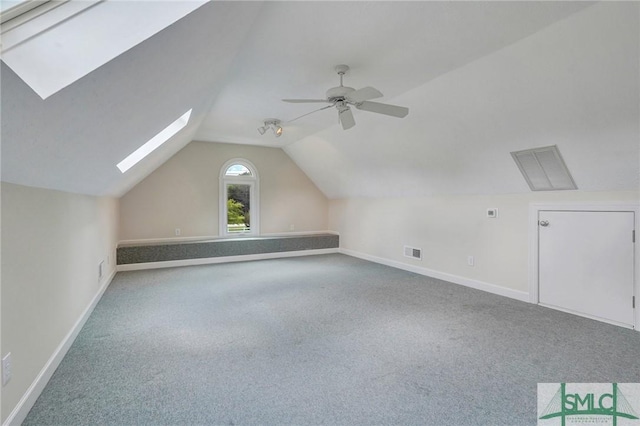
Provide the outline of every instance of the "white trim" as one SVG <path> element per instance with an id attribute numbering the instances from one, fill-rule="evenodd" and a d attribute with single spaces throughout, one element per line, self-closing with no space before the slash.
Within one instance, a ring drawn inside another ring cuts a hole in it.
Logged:
<path id="1" fill-rule="evenodd" d="M 570 203 L 531 203 L 529 206 L 529 230 L 528 234 L 529 244 L 529 275 L 528 279 L 529 291 L 529 302 L 539 305 L 539 262 L 538 219 L 540 211 L 625 211 L 634 213 L 636 231 L 640 233 L 640 203 L 636 202 L 603 202 L 595 203 L 591 202 L 587 203 L 572 202 Z M 639 280 L 640 266 L 640 251 L 636 248 L 640 242 L 637 237 L 634 247 L 634 294 L 636 297 L 636 308 L 634 314 L 634 328 L 640 332 L 640 310 L 638 306 L 640 295 L 640 284 Z M 602 319 L 581 314 L 576 314 L 601 321 Z M 610 321 L 603 321 L 610 323 Z"/>
<path id="2" fill-rule="evenodd" d="M 117 270 L 113 270 L 108 277 L 104 280 L 102 285 L 90 303 L 64 338 L 53 353 L 3 424 L 3 426 L 16 425 L 20 425 L 24 420 L 56 370 L 91 314 L 107 288 L 116 274 Z"/>
<path id="3" fill-rule="evenodd" d="M 184 242 L 185 243 L 191 242 L 223 240 L 223 238 L 216 236 L 196 236 L 192 237 L 170 237 L 162 238 L 140 239 L 122 240 L 118 241 L 117 246 L 118 247 L 128 246 L 133 245 L 140 245 L 162 243 L 168 243 L 175 244 Z"/>
<path id="4" fill-rule="evenodd" d="M 64 3 L 69 0 L 23 0 L 22 3 L 17 4 L 4 11 L 0 12 L 0 22 L 2 25 L 2 32 L 4 32 L 8 22 L 12 20 L 15 20 L 9 29 L 25 23 L 34 18 Z M 19 20 L 15 18 L 23 17 Z M 27 16 L 21 16 L 26 14 L 29 13 Z M 39 9 L 36 11 L 33 9 Z"/>
<path id="5" fill-rule="evenodd" d="M 529 302 L 537 305 L 539 301 L 538 288 L 538 215 L 538 211 L 531 203 L 529 210 L 529 230 L 528 234 L 529 248 L 528 283 L 529 295 Z"/>
<path id="6" fill-rule="evenodd" d="M 525 292 L 508 288 L 485 282 L 425 268 L 411 265 L 347 249 L 342 248 L 338 251 L 343 254 L 362 259 L 426 276 L 454 283 L 479 290 L 525 302 L 529 301 L 529 294 Z"/>
<path id="7" fill-rule="evenodd" d="M 6 52 L 13 48 L 78 15 L 88 9 L 104 1 L 105 0 L 86 0 L 82 1 L 58 0 L 48 0 L 29 9 L 34 3 L 27 5 L 23 8 L 15 10 L 11 9 L 0 15 L 0 32 L 2 35 L 2 53 Z"/>
<path id="8" fill-rule="evenodd" d="M 122 240 L 117 243 L 117 247 L 132 245 L 143 244 L 166 243 L 170 243 L 174 244 L 184 242 L 186 243 L 193 242 L 228 241 L 229 237 L 211 236 L 196 236 L 192 237 L 169 237 L 165 238 L 143 239 Z M 330 231 L 305 231 L 287 232 L 262 234 L 259 236 L 253 236 L 254 239 L 280 237 L 304 236 L 323 235 L 321 234 L 339 235 L 339 233 L 335 231 Z"/>
<path id="9" fill-rule="evenodd" d="M 613 325 L 618 326 L 625 328 L 631 329 L 635 328 L 631 325 L 627 324 L 592 315 L 587 314 L 569 309 L 557 306 L 551 304 L 539 303 L 539 306 L 559 311 L 578 316 Z"/>
<path id="10" fill-rule="evenodd" d="M 215 257 L 196 259 L 191 259 L 168 261 L 141 263 L 118 265 L 116 271 L 126 271 L 143 270 L 176 267 L 200 265 L 225 263 L 260 260 L 317 255 L 339 253 L 339 248 L 330 248 L 326 249 L 319 249 L 295 251 L 265 253 L 248 255 L 226 256 Z"/>
<path id="11" fill-rule="evenodd" d="M 301 236 L 310 236 L 326 234 L 333 235 L 339 235 L 339 232 L 335 231 L 330 231 L 296 231 L 276 233 L 264 233 L 259 236 L 262 237 L 269 238 L 276 237 L 280 237 Z"/>
<path id="12" fill-rule="evenodd" d="M 219 172 L 219 234 L 221 238 L 248 236 L 260 236 L 260 212 L 259 203 L 260 199 L 259 194 L 259 175 L 257 169 L 253 163 L 243 158 L 232 158 L 224 163 Z M 250 185 L 250 208 L 251 216 L 250 231 L 245 233 L 237 234 L 231 234 L 227 232 L 227 184 L 233 184 Z M 226 176 L 227 169 L 234 164 L 239 164 L 245 167 L 251 171 L 251 176 L 236 176 L 230 177 Z"/>

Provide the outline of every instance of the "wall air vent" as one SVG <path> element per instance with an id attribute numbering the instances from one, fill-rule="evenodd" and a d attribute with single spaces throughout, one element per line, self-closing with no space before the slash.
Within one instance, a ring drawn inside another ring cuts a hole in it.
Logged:
<path id="1" fill-rule="evenodd" d="M 569 190 L 578 189 L 566 165 L 561 156 L 556 145 L 514 152 L 510 152 L 532 191 Z"/>
<path id="2" fill-rule="evenodd" d="M 421 260 L 422 259 L 421 254 L 421 249 L 407 246 L 404 246 L 404 256 L 412 258 Z"/>

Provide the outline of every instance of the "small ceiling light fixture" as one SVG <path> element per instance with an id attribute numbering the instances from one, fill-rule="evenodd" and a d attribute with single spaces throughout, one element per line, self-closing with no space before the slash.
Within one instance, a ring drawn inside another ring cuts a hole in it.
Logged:
<path id="1" fill-rule="evenodd" d="M 264 119 L 264 126 L 257 128 L 258 132 L 263 136 L 267 130 L 270 129 L 273 131 L 276 137 L 280 137 L 283 133 L 283 129 L 280 125 L 281 121 L 277 119 L 272 118 Z"/>

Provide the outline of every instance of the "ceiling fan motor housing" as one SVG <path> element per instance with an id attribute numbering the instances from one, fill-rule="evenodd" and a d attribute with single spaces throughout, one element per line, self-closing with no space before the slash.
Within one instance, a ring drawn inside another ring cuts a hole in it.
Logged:
<path id="1" fill-rule="evenodd" d="M 338 86 L 340 87 L 336 87 L 329 89 L 326 93 L 327 99 L 330 101 L 342 100 L 351 92 L 355 91 L 355 89 L 350 87 L 342 86 Z"/>

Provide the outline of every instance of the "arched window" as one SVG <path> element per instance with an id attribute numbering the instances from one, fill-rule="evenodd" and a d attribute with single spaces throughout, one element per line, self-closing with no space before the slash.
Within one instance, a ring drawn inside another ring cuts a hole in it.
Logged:
<path id="1" fill-rule="evenodd" d="M 253 164 L 245 159 L 236 158 L 228 161 L 223 165 L 220 174 L 220 215 L 220 236 L 259 235 L 259 180 L 257 170 Z"/>

